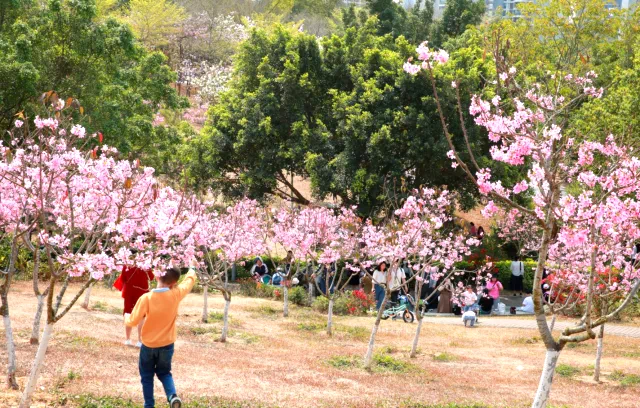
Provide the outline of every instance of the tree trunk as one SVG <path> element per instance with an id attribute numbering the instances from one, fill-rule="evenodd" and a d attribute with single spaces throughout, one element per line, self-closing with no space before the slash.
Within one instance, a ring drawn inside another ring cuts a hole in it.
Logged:
<path id="1" fill-rule="evenodd" d="M 83 302 L 80 306 L 86 310 L 89 310 L 89 304 L 92 288 L 94 286 L 91 286 L 87 288 Z"/>
<path id="2" fill-rule="evenodd" d="M 332 323 L 333 305 L 334 301 L 332 297 L 329 300 L 328 309 L 327 328 L 327 334 L 332 337 Z"/>
<path id="3" fill-rule="evenodd" d="M 417 348 L 423 320 L 421 315 L 418 320 L 418 323 L 412 346 L 409 357 L 414 359 L 417 355 Z"/>
<path id="4" fill-rule="evenodd" d="M 223 326 L 221 335 L 220 342 L 226 342 L 226 340 L 228 333 L 228 315 L 230 303 L 230 296 L 225 295 L 225 302 L 223 318 Z"/>
<path id="5" fill-rule="evenodd" d="M 289 304 L 288 289 L 286 285 L 287 284 L 284 284 L 283 289 L 283 298 L 284 302 L 283 311 L 283 315 L 284 317 L 288 317 L 289 315 Z"/>
<path id="6" fill-rule="evenodd" d="M 554 328 L 556 321 L 557 315 L 555 314 L 553 314 L 551 322 L 549 328 L 550 332 L 552 332 Z"/>
<path id="7" fill-rule="evenodd" d="M 40 371 L 43 365 L 50 338 L 53 328 L 53 323 L 47 323 L 44 330 L 41 341 L 34 360 L 29 378 L 24 390 L 20 401 L 19 408 L 30 408 L 31 399 L 35 390 Z"/>
<path id="8" fill-rule="evenodd" d="M 560 351 L 554 350 L 547 350 L 546 353 L 544 365 L 539 384 L 532 407 L 533 408 L 546 408 L 551 389 L 553 378 L 560 353 Z"/>
<path id="9" fill-rule="evenodd" d="M 19 388 L 15 378 L 16 372 L 16 361 L 15 346 L 13 338 L 13 334 L 11 325 L 11 321 L 8 312 L 8 307 L 6 313 L 3 313 L 3 321 L 5 329 L 6 344 L 7 350 L 8 359 L 7 374 L 7 386 L 11 389 L 18 390 Z"/>
<path id="10" fill-rule="evenodd" d="M 378 311 L 376 320 L 373 327 L 369 342 L 367 351 L 364 358 L 364 368 L 370 371 L 372 363 L 373 351 L 375 342 L 375 338 L 380 324 L 382 315 L 387 302 L 389 298 L 390 294 L 386 294 L 384 299 Z"/>
<path id="11" fill-rule="evenodd" d="M 7 386 L 8 388 L 17 390 L 19 388 L 15 377 L 17 364 L 16 359 L 15 346 L 9 311 L 8 296 L 9 289 L 11 284 L 15 268 L 15 264 L 18 254 L 17 242 L 14 236 L 11 248 L 11 253 L 8 268 L 4 277 L 4 283 L 0 287 L 0 313 L 3 317 L 3 322 L 5 329 L 5 333 L 7 348 L 7 355 L 8 359 L 7 368 Z"/>
<path id="12" fill-rule="evenodd" d="M 603 323 L 600 327 L 599 333 L 597 339 L 597 344 L 596 357 L 594 367 L 594 375 L 593 380 L 600 383 L 601 364 L 601 360 L 603 352 L 603 341 L 605 326 Z"/>
<path id="13" fill-rule="evenodd" d="M 39 345 L 39 339 L 41 320 L 43 310 L 44 306 L 44 302 L 45 296 L 40 294 L 37 298 L 37 308 L 33 323 L 32 331 L 30 341 L 30 345 Z"/>
<path id="14" fill-rule="evenodd" d="M 203 285 L 203 303 L 202 320 L 203 324 L 208 322 L 208 285 L 204 284 L 206 285 Z"/>
<path id="15" fill-rule="evenodd" d="M 310 282 L 309 285 L 309 305 L 312 305 L 315 294 L 315 284 L 314 282 Z"/>

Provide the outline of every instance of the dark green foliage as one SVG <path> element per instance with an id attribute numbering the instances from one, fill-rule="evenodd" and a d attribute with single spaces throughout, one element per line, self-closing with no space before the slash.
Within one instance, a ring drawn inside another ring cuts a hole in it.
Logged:
<path id="1" fill-rule="evenodd" d="M 83 107 L 87 117 L 76 117 L 91 133 L 101 131 L 107 144 L 118 147 L 123 153 L 133 153 L 137 157 L 150 155 L 149 164 L 160 167 L 169 159 L 162 155 L 182 141 L 183 136 L 178 130 L 152 126 L 153 117 L 161 106 L 172 109 L 186 106 L 186 101 L 179 97 L 171 86 L 176 77 L 167 64 L 166 58 L 160 53 L 149 53 L 138 44 L 128 27 L 112 18 L 101 20 L 97 19 L 95 0 L 53 0 L 48 2 L 10 1 L 0 3 L 0 76 L 2 83 L 0 90 L 0 129 L 11 127 L 13 115 L 22 110 L 31 118 L 40 112 L 38 99 L 39 95 L 53 89 L 63 98 L 76 98 Z"/>
<path id="2" fill-rule="evenodd" d="M 306 177 L 311 181 L 313 196 L 317 198 L 337 197 L 346 205 L 357 205 L 362 215 L 377 215 L 384 206 L 386 197 L 397 195 L 401 198 L 411 189 L 425 184 L 446 185 L 459 192 L 464 207 L 473 206 L 476 190 L 459 171 L 454 171 L 446 154 L 449 148 L 444 137 L 428 79 L 422 74 L 412 78 L 402 70 L 402 64 L 415 53 L 415 46 L 402 37 L 378 36 L 379 22 L 373 17 L 364 23 L 347 29 L 344 35 L 334 35 L 323 40 L 321 49 L 314 37 L 280 27 L 269 33 L 256 29 L 241 49 L 236 66 L 237 77 L 220 104 L 210 109 L 210 123 L 193 146 L 193 159 L 188 170 L 201 187 L 214 186 L 230 197 L 247 196 L 260 199 L 276 196 L 286 197 L 303 204 L 310 198 L 295 190 L 290 198 L 289 172 Z M 489 61 L 482 61 L 483 46 L 481 34 L 471 31 L 447 45 L 453 61 L 436 71 L 440 95 L 447 117 L 457 118 L 451 80 L 459 78 L 464 106 L 469 103 L 469 95 L 482 89 L 485 78 L 491 76 Z M 468 118 L 464 118 L 470 129 L 470 141 L 475 152 L 481 157 L 488 149 L 486 136 Z M 458 144 L 462 145 L 462 133 L 455 119 L 449 124 Z"/>
<path id="3" fill-rule="evenodd" d="M 462 34 L 470 26 L 474 26 L 479 24 L 484 16 L 486 7 L 484 2 L 480 1 L 466 0 L 447 0 L 445 8 L 441 19 L 435 27 L 432 40 L 434 45 L 442 45 L 447 39 L 456 37 Z"/>
<path id="4" fill-rule="evenodd" d="M 289 289 L 288 293 L 289 301 L 294 304 L 301 306 L 307 304 L 308 296 L 307 291 L 302 286 L 297 286 Z"/>
<path id="5" fill-rule="evenodd" d="M 508 260 L 504 261 L 494 262 L 494 267 L 498 269 L 498 279 L 503 285 L 505 289 L 510 289 L 511 273 L 511 261 Z M 532 291 L 533 284 L 533 280 L 537 263 L 529 260 L 530 261 L 524 261 L 524 273 L 523 286 L 525 291 Z"/>

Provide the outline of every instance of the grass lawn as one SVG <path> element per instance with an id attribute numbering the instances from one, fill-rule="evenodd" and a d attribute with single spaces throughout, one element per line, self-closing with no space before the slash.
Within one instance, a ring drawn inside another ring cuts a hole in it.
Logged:
<path id="1" fill-rule="evenodd" d="M 534 330 L 492 328 L 487 326 L 467 329 L 461 326 L 424 324 L 417 359 L 407 357 L 416 325 L 390 320 L 383 322 L 376 342 L 375 365 L 371 373 L 361 368 L 373 317 L 334 317 L 335 335 L 329 338 L 324 331 L 325 316 L 306 308 L 292 307 L 290 318 L 282 318 L 280 302 L 235 296 L 232 300 L 229 341 L 225 344 L 217 342 L 221 327 L 222 297 L 217 294 L 210 296 L 211 323 L 200 323 L 202 295 L 191 294 L 181 306 L 173 374 L 186 407 L 306 407 L 385 407 L 430 408 L 528 407 L 536 388 L 545 351 Z M 97 286 L 93 291 L 90 312 L 76 306 L 55 328 L 32 407 L 139 408 L 142 402 L 137 365 L 137 349 L 123 347 L 122 302 L 119 293 Z M 559 371 L 555 378 L 551 402 L 554 407 L 639 407 L 640 396 L 640 361 L 636 358 L 640 340 L 609 336 L 605 338 L 602 384 L 595 384 L 590 379 L 595 351 L 595 341 L 567 349 L 561 354 Z M 28 343 L 36 301 L 29 283 L 17 283 L 12 289 L 10 304 L 17 345 L 19 383 L 23 386 L 36 349 Z M 0 406 L 16 406 L 19 393 L 1 388 Z M 156 382 L 157 407 L 164 406 L 161 386 Z M 4 369 L 6 351 L 4 340 L 0 348 L 0 368 Z"/>

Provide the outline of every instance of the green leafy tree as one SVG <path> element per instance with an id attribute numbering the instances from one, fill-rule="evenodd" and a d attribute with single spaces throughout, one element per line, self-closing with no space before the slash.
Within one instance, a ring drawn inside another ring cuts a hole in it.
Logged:
<path id="1" fill-rule="evenodd" d="M 150 49 L 157 49 L 168 44 L 172 35 L 178 34 L 179 28 L 179 24 L 183 22 L 187 16 L 183 8 L 178 6 L 169 0 L 130 0 L 127 11 L 124 17 L 125 22 L 130 25 L 137 38 Z"/>
<path id="2" fill-rule="evenodd" d="M 380 35 L 391 34 L 395 37 L 404 34 L 405 25 L 407 17 L 406 10 L 401 6 L 392 0 L 367 0 L 368 9 L 370 14 L 375 16 L 379 19 L 378 32 Z"/>
<path id="3" fill-rule="evenodd" d="M 316 150 L 318 145 L 323 145 L 328 136 L 321 121 L 321 110 L 326 109 L 327 95 L 323 77 L 320 49 L 315 37 L 279 26 L 271 33 L 261 30 L 254 30 L 250 38 L 241 47 L 236 66 L 238 77 L 232 85 L 232 90 L 222 97 L 222 102 L 210 109 L 210 124 L 202 132 L 206 148 L 213 151 L 199 154 L 201 158 L 208 157 L 212 161 L 195 166 L 212 166 L 217 172 L 215 180 L 225 193 L 232 195 L 248 195 L 261 199 L 266 193 L 282 196 L 293 195 L 295 201 L 306 203 L 308 199 L 290 185 L 288 174 L 304 174 L 304 152 Z"/>
<path id="4" fill-rule="evenodd" d="M 408 11 L 403 34 L 411 44 L 418 44 L 431 38 L 430 37 L 433 24 L 433 14 L 434 12 L 433 1 L 429 0 L 417 0 L 413 7 Z"/>
<path id="5" fill-rule="evenodd" d="M 152 126 L 155 113 L 162 107 L 174 109 L 184 106 L 186 102 L 178 96 L 171 86 L 176 77 L 166 64 L 166 59 L 161 53 L 148 53 L 137 41 L 129 28 L 112 18 L 98 18 L 95 0 L 53 0 L 44 4 L 28 2 L 11 3 L 13 8 L 5 13 L 0 32 L 0 77 L 7 79 L 0 88 L 0 129 L 8 129 L 16 113 L 23 110 L 32 117 L 37 111 L 39 94 L 53 89 L 59 94 L 76 98 L 83 107 L 85 118 L 78 118 L 90 132 L 103 132 L 106 143 L 116 146 L 123 152 L 143 157 L 148 154 L 161 157 L 155 149 L 159 146 L 167 149 L 166 142 L 178 143 L 177 138 L 169 138 L 161 143 L 155 142 L 169 131 Z"/>
<path id="6" fill-rule="evenodd" d="M 271 33 L 256 29 L 236 59 L 236 77 L 219 104 L 211 108 L 208 124 L 192 146 L 189 171 L 200 187 L 220 186 L 227 195 L 260 198 L 278 196 L 305 204 L 312 198 L 291 187 L 289 178 L 292 173 L 310 179 L 312 186 L 312 195 L 317 198 L 335 197 L 345 204 L 358 206 L 361 214 L 378 215 L 390 193 L 406 194 L 409 189 L 425 184 L 445 185 L 459 192 L 463 203 L 468 206 L 474 203 L 475 190 L 458 172 L 452 171 L 445 141 L 428 81 L 408 75 L 402 71 L 402 63 L 415 52 L 415 46 L 402 37 L 395 39 L 390 35 L 379 36 L 377 19 L 373 17 L 360 26 L 348 28 L 343 35 L 335 35 L 323 39 L 321 48 L 314 37 L 279 27 Z M 450 44 L 453 62 L 438 72 L 441 94 L 450 102 L 447 114 L 457 118 L 451 81 L 456 74 L 464 79 L 460 82 L 464 103 L 468 104 L 469 94 L 482 90 L 484 78 L 490 75 L 489 64 L 482 59 L 482 34 L 473 30 Z M 471 148 L 481 157 L 487 150 L 476 128 L 470 135 Z"/>
<path id="7" fill-rule="evenodd" d="M 483 19 L 486 9 L 484 1 L 462 0 L 447 0 L 441 20 L 434 26 L 433 41 L 434 45 L 442 45 L 447 39 L 456 37 L 460 35 L 470 26 L 478 25 Z"/>

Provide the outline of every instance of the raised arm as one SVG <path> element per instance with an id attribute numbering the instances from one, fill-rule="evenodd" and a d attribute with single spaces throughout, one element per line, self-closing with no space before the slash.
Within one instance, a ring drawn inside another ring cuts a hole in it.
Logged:
<path id="1" fill-rule="evenodd" d="M 184 279 L 176 288 L 178 292 L 180 300 L 184 299 L 184 298 L 192 289 L 196 282 L 197 277 L 195 270 L 198 265 L 196 260 L 194 258 L 190 263 L 188 272 Z"/>

